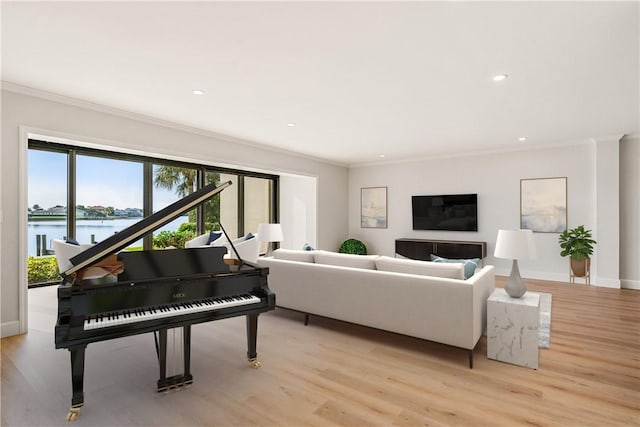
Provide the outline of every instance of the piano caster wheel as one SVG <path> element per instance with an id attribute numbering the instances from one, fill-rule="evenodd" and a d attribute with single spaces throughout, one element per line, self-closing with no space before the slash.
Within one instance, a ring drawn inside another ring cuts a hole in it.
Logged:
<path id="1" fill-rule="evenodd" d="M 66 417 L 66 421 L 70 422 L 74 421 L 79 417 L 80 413 L 80 407 L 76 407 L 78 408 L 71 408 L 68 413 Z"/>
<path id="2" fill-rule="evenodd" d="M 255 369 L 259 369 L 261 366 L 261 362 L 256 359 L 250 359 L 249 362 L 250 367 Z"/>

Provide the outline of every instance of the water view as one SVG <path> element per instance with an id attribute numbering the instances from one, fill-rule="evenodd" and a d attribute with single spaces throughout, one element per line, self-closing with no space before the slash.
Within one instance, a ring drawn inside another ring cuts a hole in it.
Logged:
<path id="1" fill-rule="evenodd" d="M 132 225 L 143 218 L 137 218 L 129 218 L 97 220 L 78 220 L 76 228 L 76 240 L 80 243 L 91 243 L 92 235 L 97 243 Z M 39 220 L 39 221 L 28 221 L 28 256 L 37 256 L 37 250 L 36 235 L 46 235 L 46 245 L 47 249 L 52 249 L 51 241 L 54 239 L 63 239 L 66 235 L 66 220 Z M 175 219 L 171 222 L 153 232 L 155 234 L 165 230 L 177 230 L 180 224 L 188 221 L 186 215 Z M 142 246 L 142 240 L 132 243 L 132 246 Z"/>

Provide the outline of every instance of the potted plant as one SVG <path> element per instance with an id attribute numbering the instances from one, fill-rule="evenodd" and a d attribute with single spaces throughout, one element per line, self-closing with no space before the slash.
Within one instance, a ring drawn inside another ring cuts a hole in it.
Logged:
<path id="1" fill-rule="evenodd" d="M 353 254 L 362 255 L 367 255 L 367 249 L 364 243 L 356 239 L 351 238 L 344 241 L 339 248 L 338 252 L 341 253 Z"/>
<path id="2" fill-rule="evenodd" d="M 592 255 L 594 246 L 597 242 L 592 239 L 591 230 L 586 230 L 583 225 L 562 232 L 559 237 L 559 241 L 561 249 L 561 256 L 565 257 L 570 256 L 570 263 L 574 276 L 579 277 L 585 277 L 590 268 L 590 256 Z"/>

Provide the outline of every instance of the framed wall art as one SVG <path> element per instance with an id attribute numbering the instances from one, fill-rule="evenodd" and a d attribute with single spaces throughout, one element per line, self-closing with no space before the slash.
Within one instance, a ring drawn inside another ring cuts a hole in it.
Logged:
<path id="1" fill-rule="evenodd" d="M 367 188 L 361 188 L 361 228 L 387 228 L 387 187 L 369 187 Z"/>
<path id="2" fill-rule="evenodd" d="M 555 177 L 553 178 L 521 179 L 520 184 L 520 227 L 523 229 L 528 229 L 535 232 L 552 233 L 559 233 L 567 229 L 567 177 Z"/>

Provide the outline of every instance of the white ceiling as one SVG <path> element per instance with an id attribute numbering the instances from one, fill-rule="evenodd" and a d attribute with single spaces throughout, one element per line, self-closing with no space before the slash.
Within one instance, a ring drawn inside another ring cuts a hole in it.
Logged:
<path id="1" fill-rule="evenodd" d="M 518 146 L 571 142 L 596 137 L 639 133 L 640 51 L 639 2 L 186 2 L 43 2 L 2 2 L 2 80 L 9 82 L 313 156 L 348 165 L 385 161 L 473 152 L 508 150 Z M 491 79 L 497 73 L 507 73 L 509 78 L 498 84 Z M 197 88 L 207 92 L 199 97 L 190 92 Z"/>

